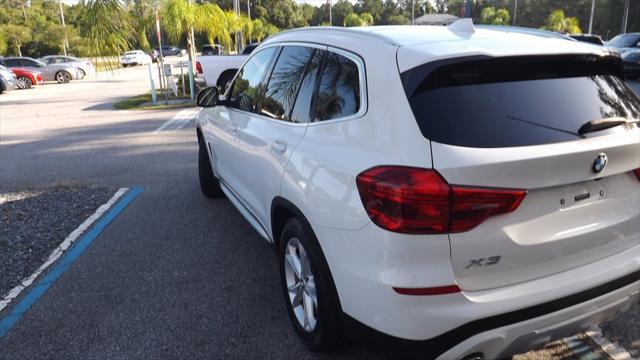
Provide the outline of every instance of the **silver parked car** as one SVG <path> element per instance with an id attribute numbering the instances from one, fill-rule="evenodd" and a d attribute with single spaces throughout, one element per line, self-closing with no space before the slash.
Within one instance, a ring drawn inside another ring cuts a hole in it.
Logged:
<path id="1" fill-rule="evenodd" d="M 15 74 L 0 64 L 0 94 L 4 93 L 5 91 L 12 90 L 16 89 L 18 86 L 18 82 Z"/>
<path id="2" fill-rule="evenodd" d="M 85 76 L 95 74 L 95 68 L 91 62 L 87 60 L 83 60 L 72 56 L 56 55 L 50 55 L 37 59 L 39 60 L 47 65 L 60 64 L 71 63 L 75 64 L 78 68 L 78 79 L 82 80 Z"/>
<path id="3" fill-rule="evenodd" d="M 44 81 L 56 81 L 59 83 L 67 83 L 72 80 L 77 80 L 79 71 L 77 66 L 75 63 L 47 64 L 29 57 L 8 57 L 4 58 L 0 58 L 0 64 L 8 68 L 25 68 L 31 70 L 42 72 Z"/>

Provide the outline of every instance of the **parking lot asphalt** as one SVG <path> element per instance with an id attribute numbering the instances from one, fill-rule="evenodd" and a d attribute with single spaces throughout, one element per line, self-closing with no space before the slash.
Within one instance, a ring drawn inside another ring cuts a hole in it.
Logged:
<path id="1" fill-rule="evenodd" d="M 154 132 L 181 110 L 135 111 L 113 110 L 111 104 L 117 100 L 148 91 L 147 69 L 140 67 L 99 74 L 97 78 L 74 82 L 64 85 L 48 84 L 32 90 L 14 91 L 0 97 L 0 189 L 40 188 L 60 184 L 103 186 L 114 188 L 140 186 L 144 190 L 93 243 L 69 269 L 0 341 L 0 359 L 187 358 L 376 358 L 373 354 L 357 346 L 347 346 L 342 352 L 328 356 L 309 353 L 297 339 L 289 323 L 280 291 L 273 252 L 227 200 L 208 200 L 200 194 L 197 176 L 197 147 L 193 120 L 182 129 Z M 524 358 L 580 358 L 566 349 L 556 355 L 538 352 Z M 640 83 L 633 83 L 634 88 L 640 93 Z"/>

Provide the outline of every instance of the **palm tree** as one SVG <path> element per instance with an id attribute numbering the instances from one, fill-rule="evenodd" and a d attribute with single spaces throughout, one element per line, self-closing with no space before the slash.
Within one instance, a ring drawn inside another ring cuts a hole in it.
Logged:
<path id="1" fill-rule="evenodd" d="M 130 50 L 132 41 L 134 38 L 134 32 L 129 14 L 124 7 L 120 0 L 84 0 L 79 4 L 84 8 L 78 20 L 78 28 L 86 40 L 91 43 L 91 46 L 87 46 L 86 50 L 90 58 L 105 57 L 113 59 L 117 59 L 118 55 Z M 109 67 L 113 62 L 109 61 Z"/>
<path id="2" fill-rule="evenodd" d="M 231 47 L 231 36 L 228 30 L 228 23 L 224 12 L 217 4 L 211 3 L 205 3 L 198 6 L 194 27 L 200 32 L 205 33 L 210 44 L 214 44 L 217 38 L 218 42 L 228 49 Z"/>
<path id="3" fill-rule="evenodd" d="M 579 23 L 578 19 L 574 17 L 566 17 L 563 10 L 554 10 L 549 16 L 543 29 L 563 33 L 578 34 L 582 33 Z"/>

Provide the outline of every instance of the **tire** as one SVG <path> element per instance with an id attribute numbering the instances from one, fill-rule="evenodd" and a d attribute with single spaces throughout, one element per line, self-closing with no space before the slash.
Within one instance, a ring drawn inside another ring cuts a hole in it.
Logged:
<path id="1" fill-rule="evenodd" d="M 220 198 L 224 196 L 224 194 L 220 186 L 219 180 L 214 175 L 209 157 L 207 153 L 207 148 L 203 141 L 199 141 L 198 167 L 200 188 L 202 192 L 206 197 L 213 198 Z"/>
<path id="2" fill-rule="evenodd" d="M 78 79 L 80 80 L 84 79 L 85 75 L 86 77 L 86 72 L 82 69 L 78 69 Z"/>
<path id="3" fill-rule="evenodd" d="M 320 352 L 330 352 L 340 346 L 342 337 L 341 310 L 336 290 L 329 269 L 318 242 L 308 225 L 304 224 L 297 218 L 292 218 L 284 226 L 278 248 L 277 254 L 281 283 L 288 314 L 295 330 L 302 341 L 311 351 Z"/>
<path id="4" fill-rule="evenodd" d="M 23 76 L 19 76 L 17 79 L 19 89 L 28 89 L 32 87 L 33 86 L 33 82 L 32 81 L 29 77 Z"/>
<path id="5" fill-rule="evenodd" d="M 122 67 L 125 68 L 129 66 L 128 64 L 122 64 Z"/>
<path id="6" fill-rule="evenodd" d="M 55 74 L 55 78 L 57 82 L 62 84 L 65 83 L 69 83 L 71 80 L 71 74 L 68 72 L 64 70 L 60 71 Z"/>

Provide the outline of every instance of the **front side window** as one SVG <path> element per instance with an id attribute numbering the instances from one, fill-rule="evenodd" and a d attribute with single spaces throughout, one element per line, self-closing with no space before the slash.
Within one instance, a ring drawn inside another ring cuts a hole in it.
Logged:
<path id="1" fill-rule="evenodd" d="M 315 52 L 314 48 L 299 46 L 285 46 L 279 56 L 269 79 L 264 98 L 262 101 L 260 112 L 263 115 L 279 120 L 290 121 L 290 115 L 297 95 L 301 80 L 304 75 L 310 60 Z"/>
<path id="2" fill-rule="evenodd" d="M 357 64 L 352 60 L 342 55 L 328 51 L 324 60 L 318 92 L 315 105 L 315 121 L 322 121 L 346 117 L 355 114 L 359 111 L 361 105 L 359 72 Z"/>
<path id="3" fill-rule="evenodd" d="M 276 50 L 275 46 L 263 50 L 253 56 L 238 73 L 231 87 L 229 95 L 229 105 L 243 111 L 253 112 L 257 104 L 257 100 L 259 93 L 261 83 L 267 71 Z"/>

